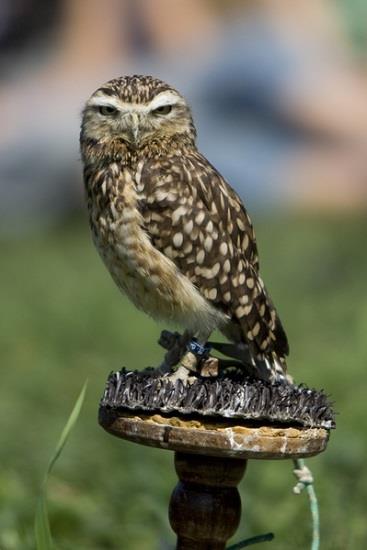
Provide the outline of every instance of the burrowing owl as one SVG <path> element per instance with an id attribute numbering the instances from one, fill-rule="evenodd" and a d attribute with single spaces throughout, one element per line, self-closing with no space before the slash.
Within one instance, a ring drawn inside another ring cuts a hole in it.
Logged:
<path id="1" fill-rule="evenodd" d="M 183 366 L 194 369 L 197 359 L 194 341 L 202 349 L 213 330 L 218 328 L 233 342 L 248 346 L 255 365 L 257 360 L 266 361 L 272 378 L 285 371 L 285 357 L 288 353 L 287 339 L 276 311 L 260 277 L 256 242 L 252 224 L 239 197 L 196 147 L 196 133 L 190 109 L 182 95 L 162 81 L 151 77 L 134 75 L 113 79 L 98 89 L 87 102 L 83 114 L 80 140 L 92 235 L 98 251 L 117 285 L 138 307 L 153 317 L 181 325 L 193 338 L 190 348 L 180 361 Z"/>

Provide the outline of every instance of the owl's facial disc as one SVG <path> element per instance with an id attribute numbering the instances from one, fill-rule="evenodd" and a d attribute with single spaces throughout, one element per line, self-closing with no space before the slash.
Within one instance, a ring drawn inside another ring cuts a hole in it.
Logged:
<path id="1" fill-rule="evenodd" d="M 173 91 L 167 90 L 157 95 L 148 103 L 130 103 L 119 98 L 106 95 L 99 91 L 91 97 L 87 104 L 84 116 L 88 123 L 88 135 L 93 131 L 96 135 L 89 137 L 104 137 L 121 138 L 132 146 L 137 147 L 149 140 L 163 135 L 167 136 L 191 130 L 191 114 L 183 98 Z"/>

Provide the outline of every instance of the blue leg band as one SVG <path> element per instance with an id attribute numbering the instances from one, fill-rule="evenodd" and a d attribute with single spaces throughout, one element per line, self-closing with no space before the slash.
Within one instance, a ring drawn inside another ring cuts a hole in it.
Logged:
<path id="1" fill-rule="evenodd" d="M 211 350 L 211 346 L 207 344 L 205 345 L 200 344 L 194 337 L 187 345 L 187 349 L 191 352 L 197 356 L 201 358 L 205 357 L 209 354 Z"/>

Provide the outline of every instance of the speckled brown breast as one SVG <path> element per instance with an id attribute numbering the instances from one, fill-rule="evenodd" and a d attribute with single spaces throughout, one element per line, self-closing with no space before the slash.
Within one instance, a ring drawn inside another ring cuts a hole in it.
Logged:
<path id="1" fill-rule="evenodd" d="M 175 264 L 155 248 L 145 230 L 143 217 L 138 208 L 139 200 L 144 200 L 144 196 L 138 197 L 136 185 L 141 165 L 138 165 L 135 173 L 127 168 L 122 168 L 116 163 L 112 163 L 107 167 L 96 173 L 90 186 L 91 194 L 89 203 L 90 217 L 94 242 L 103 260 L 117 285 L 133 302 L 136 306 L 155 318 L 174 322 L 196 331 L 204 326 L 211 330 L 224 321 L 224 315 L 212 307 L 199 293 L 189 279 L 179 272 Z"/>
<path id="2" fill-rule="evenodd" d="M 155 318 L 174 322 L 193 332 L 199 332 L 205 341 L 214 329 L 219 328 L 230 340 L 247 344 L 254 357 L 267 358 L 283 366 L 288 350 L 287 339 L 278 315 L 260 276 L 256 241 L 251 221 L 239 197 L 212 165 L 198 152 L 192 139 L 180 135 L 170 138 L 151 139 L 138 149 L 131 149 L 118 140 L 109 141 L 108 146 L 87 140 L 82 147 L 91 223 L 95 243 L 115 282 L 130 298 L 136 306 Z"/>

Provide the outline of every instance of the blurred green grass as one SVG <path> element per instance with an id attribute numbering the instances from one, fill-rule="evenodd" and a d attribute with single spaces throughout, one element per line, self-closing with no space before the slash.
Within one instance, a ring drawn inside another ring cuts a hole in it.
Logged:
<path id="1" fill-rule="evenodd" d="M 120 367 L 139 368 L 159 362 L 162 352 L 156 343 L 161 327 L 133 308 L 114 286 L 92 246 L 86 223 L 71 222 L 58 230 L 1 243 L 2 264 L 0 274 L 2 377 L 0 392 L 0 550 L 34 550 L 32 529 L 37 492 L 51 452 L 84 380 L 89 379 L 89 390 L 81 417 L 55 469 L 49 485 L 49 503 L 52 531 L 59 548 L 66 550 L 159 550 L 174 541 L 167 519 L 167 505 L 175 480 L 172 453 L 139 446 L 112 438 L 97 425 L 97 405 L 109 371 Z M 291 344 L 290 369 L 297 381 L 327 390 L 335 401 L 339 416 L 327 452 L 309 461 L 315 476 L 320 506 L 322 550 L 364 549 L 367 538 L 365 514 L 367 486 L 364 464 L 367 449 L 366 432 L 367 295 L 366 290 L 367 266 L 367 222 L 365 218 L 279 217 L 255 219 L 264 278 L 283 319 Z M 274 550 L 309 548 L 310 521 L 306 495 L 295 497 L 291 491 L 294 482 L 291 462 L 252 461 L 241 485 L 244 513 L 235 540 L 270 531 L 277 536 L 268 546 Z"/>

